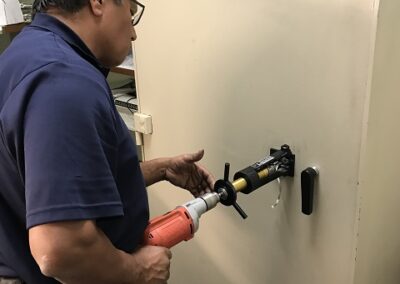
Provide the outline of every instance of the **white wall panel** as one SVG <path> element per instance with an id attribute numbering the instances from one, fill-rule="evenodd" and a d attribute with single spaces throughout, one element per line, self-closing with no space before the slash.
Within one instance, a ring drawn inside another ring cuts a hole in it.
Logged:
<path id="1" fill-rule="evenodd" d="M 173 0 L 169 1 L 145 1 L 146 11 L 137 30 L 138 38 L 135 44 L 138 88 L 141 112 L 153 115 L 154 134 L 144 137 L 146 159 L 182 153 L 204 148 L 207 152 L 203 162 L 219 179 L 223 174 L 223 166 L 226 161 L 231 162 L 232 174 L 266 155 L 270 148 L 286 143 L 290 145 L 296 155 L 296 176 L 283 180 L 283 194 L 281 203 L 275 210 L 270 208 L 277 195 L 277 183 L 273 182 L 250 195 L 239 195 L 239 202 L 250 217 L 244 221 L 231 209 L 221 206 L 202 217 L 199 231 L 194 240 L 174 247 L 171 283 L 215 283 L 344 284 L 353 282 L 357 241 L 359 209 L 359 178 L 362 141 L 366 127 L 378 5 L 375 0 L 302 0 L 194 1 Z M 315 213 L 310 216 L 302 215 L 300 209 L 300 171 L 313 164 L 319 165 L 320 175 L 315 200 Z M 150 189 L 150 200 L 153 216 L 163 213 L 190 199 L 190 195 L 174 189 L 165 182 Z"/>
<path id="2" fill-rule="evenodd" d="M 399 128 L 400 114 L 399 110 L 400 100 L 399 92 L 400 84 L 398 77 L 400 73 L 400 33 L 398 27 L 400 23 L 399 15 L 400 11 L 400 2 L 391 0 L 381 0 L 380 4 L 373 73 L 371 85 L 371 95 L 368 120 L 368 131 L 365 141 L 364 162 L 362 166 L 360 208 L 361 212 L 357 246 L 357 258 L 354 284 L 375 283 L 400 283 L 399 265 L 400 261 L 400 225 L 397 219 L 399 214 L 400 184 L 398 172 L 400 156 L 398 149 L 400 142 L 400 132 Z"/>

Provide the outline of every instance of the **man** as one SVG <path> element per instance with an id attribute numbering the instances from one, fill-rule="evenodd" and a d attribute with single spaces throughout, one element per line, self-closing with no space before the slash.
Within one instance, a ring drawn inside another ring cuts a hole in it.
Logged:
<path id="1" fill-rule="evenodd" d="M 35 16 L 33 22 L 20 33 L 0 58 L 0 268 L 0 283 L 98 283 L 167 283 L 171 252 L 165 248 L 141 245 L 143 232 L 148 223 L 148 206 L 145 186 L 163 180 L 186 189 L 196 196 L 212 190 L 214 180 L 210 173 L 196 163 L 203 157 L 203 151 L 170 158 L 162 158 L 139 164 L 134 144 L 125 125 L 116 111 L 106 77 L 109 68 L 122 62 L 131 47 L 131 40 L 136 38 L 134 27 L 142 15 L 144 6 L 134 1 L 124 0 L 36 0 L 33 5 Z"/>

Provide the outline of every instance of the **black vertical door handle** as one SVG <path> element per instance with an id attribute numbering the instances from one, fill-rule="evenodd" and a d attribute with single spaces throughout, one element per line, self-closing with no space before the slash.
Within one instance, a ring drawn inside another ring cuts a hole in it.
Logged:
<path id="1" fill-rule="evenodd" d="M 302 212 L 307 215 L 311 215 L 313 211 L 313 204 L 314 194 L 315 180 L 317 176 L 319 173 L 318 169 L 315 167 L 309 167 L 302 171 L 301 176 L 301 185 L 302 207 Z"/>

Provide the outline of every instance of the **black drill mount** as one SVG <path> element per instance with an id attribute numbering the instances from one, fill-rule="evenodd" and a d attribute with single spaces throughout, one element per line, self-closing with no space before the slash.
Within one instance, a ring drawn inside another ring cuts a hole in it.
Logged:
<path id="1" fill-rule="evenodd" d="M 243 219 L 247 218 L 246 214 L 237 203 L 237 192 L 241 192 L 248 194 L 268 183 L 280 177 L 287 176 L 294 176 L 295 155 L 291 151 L 289 146 L 285 144 L 279 150 L 275 149 L 270 149 L 270 155 L 248 167 L 245 168 L 235 174 L 232 182 L 229 181 L 229 170 L 230 166 L 229 163 L 225 163 L 224 178 L 217 181 L 214 186 L 215 191 L 220 195 L 220 202 L 226 206 L 230 206 L 233 205 Z"/>

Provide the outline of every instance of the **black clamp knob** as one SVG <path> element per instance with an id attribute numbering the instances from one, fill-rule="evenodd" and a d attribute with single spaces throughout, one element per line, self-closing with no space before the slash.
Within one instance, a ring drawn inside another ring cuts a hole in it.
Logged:
<path id="1" fill-rule="evenodd" d="M 315 167 L 309 167 L 302 171 L 301 176 L 301 185 L 302 207 L 302 212 L 307 215 L 311 215 L 313 211 L 313 204 L 314 194 L 315 180 L 319 173 L 318 169 Z"/>
<path id="2" fill-rule="evenodd" d="M 222 180 L 218 180 L 215 184 L 215 188 L 220 191 L 223 190 L 225 191 L 224 198 L 220 201 L 223 205 L 228 206 L 234 205 L 233 206 L 234 208 L 244 220 L 245 219 L 247 218 L 247 214 L 244 211 L 239 205 L 236 201 L 237 200 L 237 196 L 236 191 L 234 187 L 230 181 L 229 183 L 229 175 L 230 165 L 229 163 L 225 163 L 224 174 L 224 179 Z"/>

